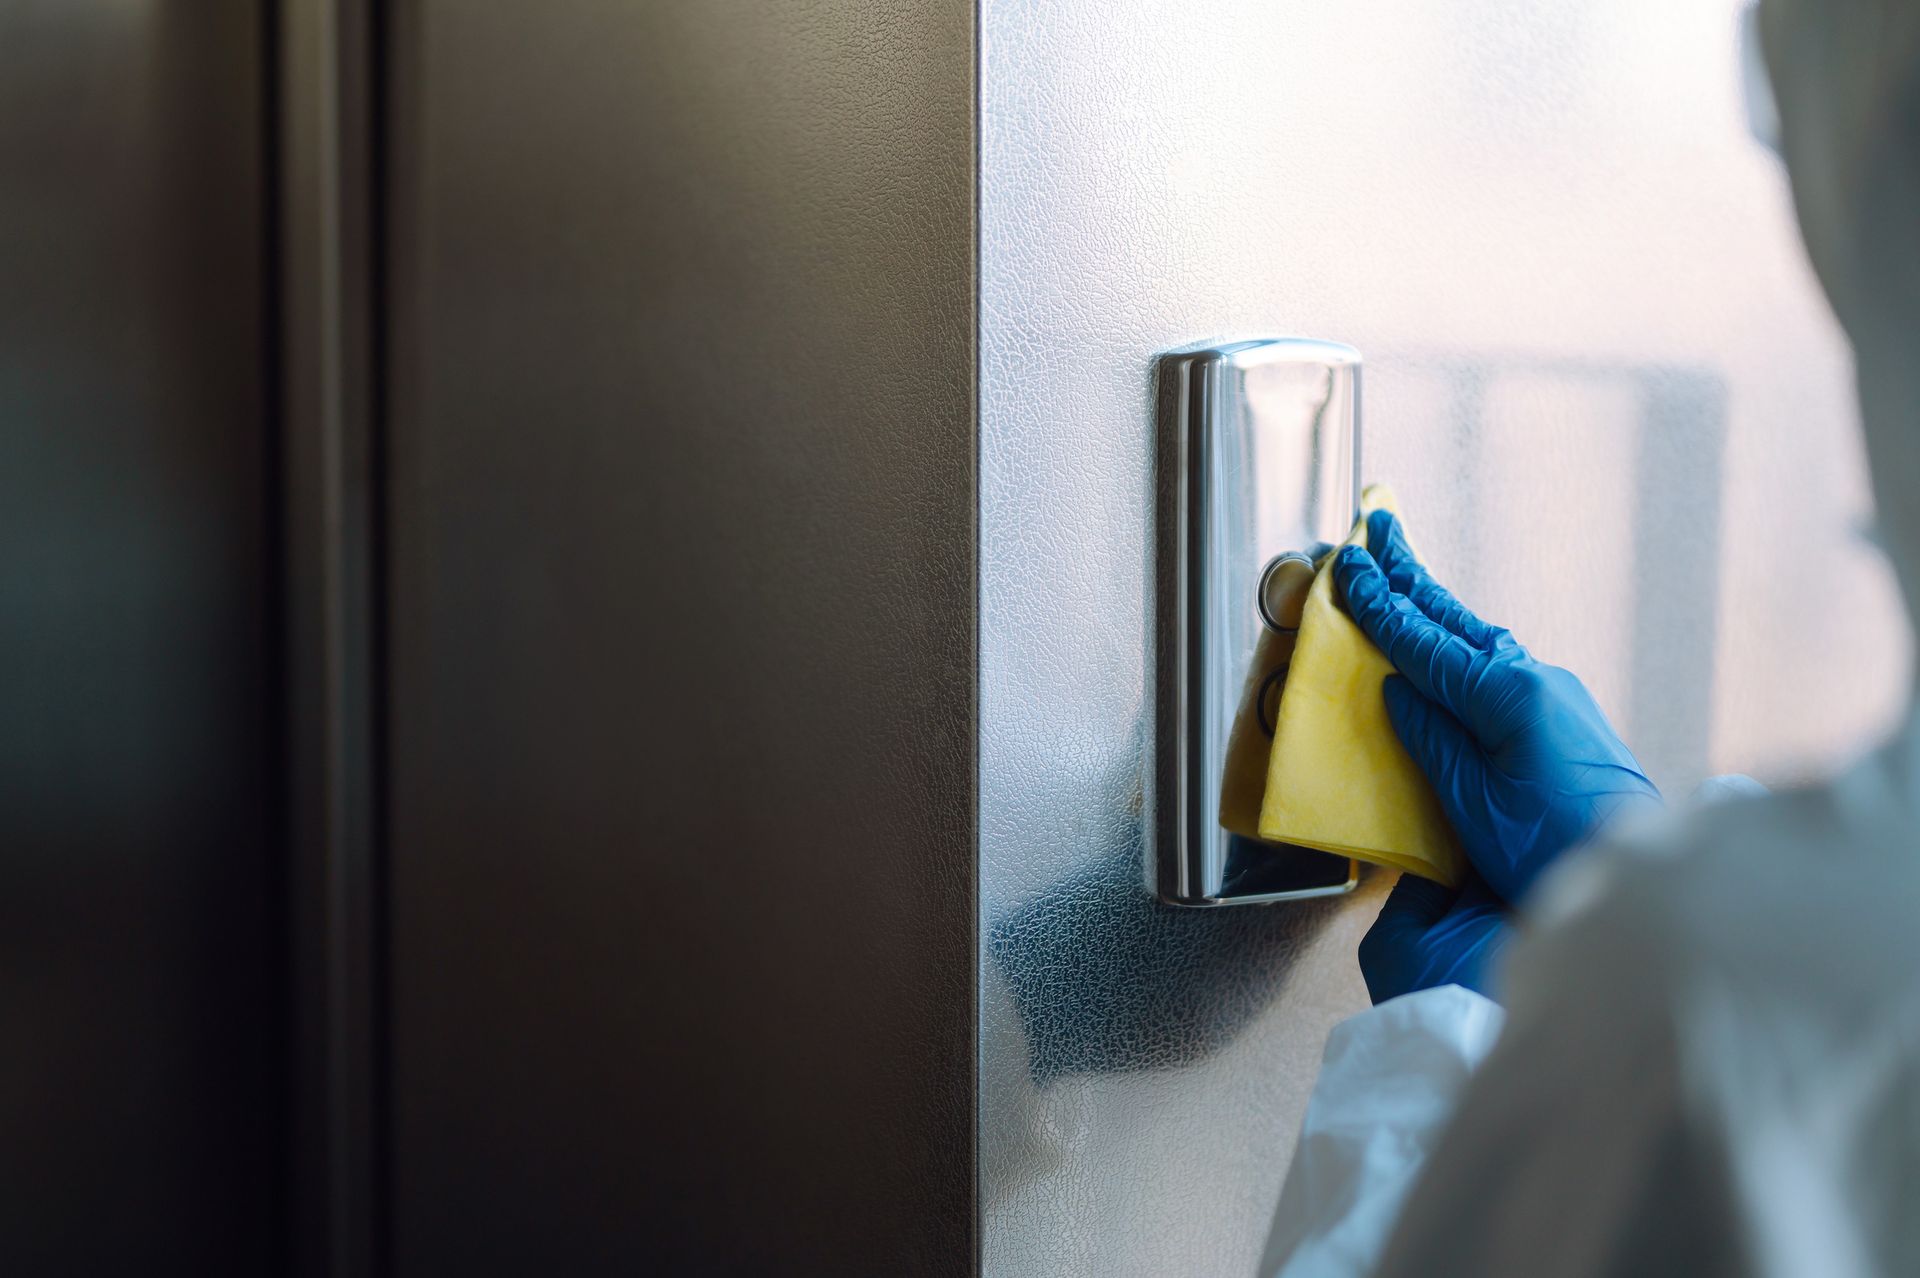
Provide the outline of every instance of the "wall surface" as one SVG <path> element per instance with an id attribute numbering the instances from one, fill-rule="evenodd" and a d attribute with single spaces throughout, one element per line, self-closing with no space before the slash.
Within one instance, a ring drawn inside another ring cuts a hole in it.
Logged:
<path id="1" fill-rule="evenodd" d="M 1138 888 L 1149 693 L 1151 362 L 1157 352 L 1205 339 L 1293 333 L 1353 342 L 1368 356 L 1364 470 L 1396 483 L 1427 555 L 1466 599 L 1587 680 L 1662 784 L 1678 794 L 1712 771 L 1745 770 L 1776 783 L 1822 772 L 1877 731 L 1900 694 L 1907 642 L 1888 575 L 1855 533 L 1867 509 L 1843 347 L 1799 251 L 1782 174 L 1742 132 L 1733 4 L 1566 0 L 1226 0 L 1203 4 L 985 1 L 981 19 L 982 1176 L 984 1268 L 989 1275 L 1254 1273 L 1327 1028 L 1365 999 L 1352 954 L 1385 886 L 1378 876 L 1347 902 L 1194 916 L 1153 907 Z M 1809 623 L 1844 611 L 1859 621 L 1841 631 Z"/>
<path id="2" fill-rule="evenodd" d="M 279 1269 L 281 973 L 278 837 L 270 804 L 276 766 L 267 300 L 261 7 L 241 0 L 162 6 L 84 0 L 0 4 L 0 673 L 0 1251 L 8 1273 L 268 1273 Z"/>
<path id="3" fill-rule="evenodd" d="M 390 626 L 393 1248 L 400 1273 L 971 1273 L 974 1262 L 975 866 L 973 6 L 966 4 L 565 3 L 408 5 L 394 42 Z"/>

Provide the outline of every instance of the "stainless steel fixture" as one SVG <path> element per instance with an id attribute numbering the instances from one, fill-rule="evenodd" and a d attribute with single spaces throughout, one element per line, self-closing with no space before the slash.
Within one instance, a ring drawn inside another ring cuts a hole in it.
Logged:
<path id="1" fill-rule="evenodd" d="M 1351 891 L 1358 867 L 1344 858 L 1233 834 L 1221 825 L 1220 797 L 1236 715 L 1253 715 L 1256 730 L 1272 736 L 1271 705 L 1282 682 L 1301 590 L 1317 557 L 1349 531 L 1359 499 L 1360 354 L 1349 346 L 1307 339 L 1264 339 L 1166 355 L 1159 364 L 1159 463 L 1157 477 L 1157 733 L 1150 837 L 1157 892 L 1173 905 L 1214 906 L 1311 898 Z"/>

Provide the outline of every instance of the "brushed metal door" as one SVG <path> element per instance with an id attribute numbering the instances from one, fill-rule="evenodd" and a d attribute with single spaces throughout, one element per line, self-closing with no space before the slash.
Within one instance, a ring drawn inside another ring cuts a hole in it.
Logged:
<path id="1" fill-rule="evenodd" d="M 974 1260 L 972 5 L 470 4 L 410 4 L 395 37 L 391 632 L 394 1257 L 399 1271 L 969 1273 Z"/>

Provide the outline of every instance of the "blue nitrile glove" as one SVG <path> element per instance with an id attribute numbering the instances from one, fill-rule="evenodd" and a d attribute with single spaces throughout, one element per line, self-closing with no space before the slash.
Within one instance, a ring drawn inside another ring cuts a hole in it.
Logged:
<path id="1" fill-rule="evenodd" d="M 1398 737 L 1433 785 L 1469 860 L 1499 898 L 1516 903 L 1553 860 L 1586 840 L 1615 813 L 1631 805 L 1660 801 L 1658 792 L 1579 680 L 1566 670 L 1534 660 L 1509 632 L 1479 620 L 1433 580 L 1412 554 L 1392 513 L 1377 510 L 1368 518 L 1369 551 L 1345 546 L 1335 560 L 1336 583 L 1353 619 L 1399 672 L 1385 681 L 1383 695 Z"/>
<path id="2" fill-rule="evenodd" d="M 1508 937 L 1507 909 L 1476 874 L 1459 891 L 1411 874 L 1403 874 L 1359 947 L 1359 964 L 1371 997 L 1376 1004 L 1407 993 L 1454 983 L 1491 997 L 1489 982 L 1492 960 Z"/>

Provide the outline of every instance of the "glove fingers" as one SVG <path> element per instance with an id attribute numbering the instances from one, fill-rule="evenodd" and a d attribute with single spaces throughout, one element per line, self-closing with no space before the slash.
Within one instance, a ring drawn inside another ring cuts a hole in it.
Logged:
<path id="1" fill-rule="evenodd" d="M 1392 676 L 1384 681 L 1382 692 L 1389 718 L 1400 741 L 1436 791 L 1447 818 L 1457 832 L 1468 829 L 1472 824 L 1465 819 L 1469 807 L 1487 792 L 1486 756 L 1468 729 L 1442 707 L 1422 696 L 1411 680 Z"/>
<path id="2" fill-rule="evenodd" d="M 1462 719 L 1467 718 L 1472 669 L 1479 650 L 1417 609 L 1409 600 L 1390 591 L 1385 575 L 1366 551 L 1349 545 L 1341 550 L 1334 561 L 1336 582 L 1352 617 L 1369 639 L 1422 694 Z"/>
<path id="3" fill-rule="evenodd" d="M 1368 516 L 1368 548 L 1386 575 L 1390 589 L 1408 598 L 1417 608 L 1448 631 L 1480 648 L 1496 651 L 1515 643 L 1509 631 L 1486 622 L 1465 607 L 1452 593 L 1438 583 L 1413 552 L 1401 524 L 1391 511 L 1377 510 Z"/>

